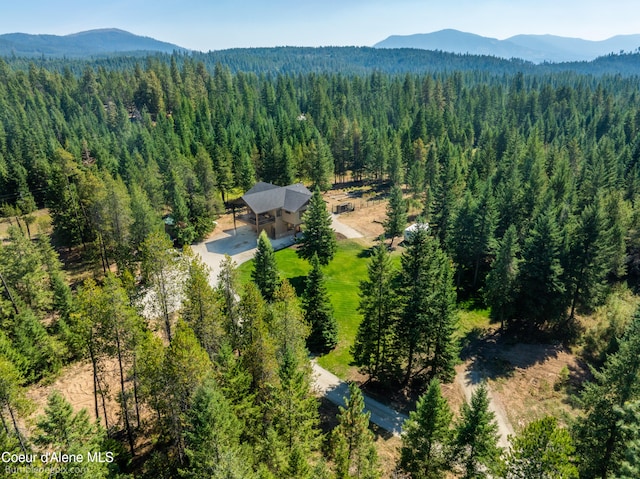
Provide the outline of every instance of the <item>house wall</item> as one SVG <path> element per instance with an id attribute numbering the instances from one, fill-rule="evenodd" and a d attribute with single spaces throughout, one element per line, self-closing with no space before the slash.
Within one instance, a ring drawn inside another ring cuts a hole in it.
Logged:
<path id="1" fill-rule="evenodd" d="M 287 212 L 286 210 L 282 210 L 282 220 L 288 223 L 295 225 L 301 224 L 302 223 L 301 216 L 301 212 Z"/>

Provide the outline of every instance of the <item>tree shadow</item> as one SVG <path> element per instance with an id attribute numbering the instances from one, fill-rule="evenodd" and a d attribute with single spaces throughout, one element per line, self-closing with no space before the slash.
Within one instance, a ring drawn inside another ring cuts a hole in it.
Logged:
<path id="1" fill-rule="evenodd" d="M 546 343 L 522 342 L 519 337 L 514 337 L 500 330 L 478 330 L 474 327 L 461 341 L 462 348 L 460 356 L 463 361 L 469 360 L 471 364 L 468 370 L 474 372 L 482 372 L 482 378 L 494 379 L 511 377 L 517 369 L 526 369 L 556 357 L 562 352 L 567 351 L 561 343 Z M 475 377 L 470 377 L 472 384 Z"/>
<path id="2" fill-rule="evenodd" d="M 288 279 L 289 282 L 295 290 L 298 297 L 302 296 L 305 290 L 307 277 L 306 275 L 299 275 L 301 276 L 296 276 Z"/>
<path id="3" fill-rule="evenodd" d="M 371 247 L 363 249 L 358 253 L 357 257 L 366 259 L 371 257 L 376 246 L 371 246 Z"/>

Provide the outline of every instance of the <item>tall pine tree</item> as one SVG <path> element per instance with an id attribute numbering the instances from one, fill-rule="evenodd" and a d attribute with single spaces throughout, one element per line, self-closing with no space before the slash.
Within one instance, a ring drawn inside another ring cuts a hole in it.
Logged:
<path id="1" fill-rule="evenodd" d="M 333 310 L 325 283 L 324 276 L 317 256 L 315 253 L 311 259 L 311 270 L 307 277 L 306 285 L 302 300 L 302 304 L 304 312 L 304 317 L 311 329 L 307 342 L 308 348 L 312 352 L 326 353 L 335 347 L 338 339 L 337 324 L 336 320 L 333 314 Z"/>
<path id="2" fill-rule="evenodd" d="M 252 272 L 252 279 L 265 299 L 268 301 L 273 301 L 276 291 L 280 284 L 279 274 L 272 245 L 264 230 L 258 236 L 258 246 L 254 258 L 254 268 Z"/>
<path id="3" fill-rule="evenodd" d="M 395 272 L 386 246 L 381 243 L 374 248 L 368 268 L 368 279 L 360 283 L 360 297 L 359 310 L 363 317 L 358 329 L 351 351 L 355 364 L 360 367 L 361 371 L 369 375 L 371 379 L 385 382 L 395 379 L 398 373 L 398 358 L 396 352 L 395 327 L 399 317 L 399 299 L 396 293 L 394 284 Z"/>
<path id="4" fill-rule="evenodd" d="M 310 260 L 315 253 L 321 265 L 327 265 L 333 258 L 337 248 L 337 244 L 335 234 L 332 228 L 332 222 L 331 215 L 327 209 L 326 204 L 318 187 L 314 191 L 303 219 L 305 225 L 303 235 L 299 242 L 298 254 L 302 259 Z"/>
<path id="5" fill-rule="evenodd" d="M 600 478 L 617 477 L 625 454 L 624 437 L 620 425 L 622 408 L 629 402 L 638 399 L 640 392 L 640 312 L 636 312 L 632 321 L 628 326 L 620 342 L 618 351 L 610 355 L 601 371 L 594 371 L 594 381 L 587 383 L 580 397 L 580 402 L 583 410 L 580 419 L 574 424 L 574 436 L 576 440 L 576 448 L 579 459 L 580 477 L 591 479 Z"/>
<path id="6" fill-rule="evenodd" d="M 403 470 L 409 473 L 414 479 L 440 479 L 446 471 L 451 470 L 450 445 L 453 434 L 452 425 L 453 415 L 446 400 L 442 395 L 438 379 L 432 379 L 427 390 L 418 400 L 416 404 L 416 410 L 411 412 L 409 418 L 403 425 L 403 433 L 400 464 Z"/>

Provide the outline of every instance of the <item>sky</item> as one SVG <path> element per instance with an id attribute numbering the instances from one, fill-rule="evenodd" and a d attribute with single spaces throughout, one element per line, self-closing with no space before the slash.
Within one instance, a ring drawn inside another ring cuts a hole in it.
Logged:
<path id="1" fill-rule="evenodd" d="M 518 34 L 549 34 L 598 40 L 621 34 L 640 34 L 640 2 L 633 0 L 397 0 L 390 1 L 374 0 L 273 0 L 269 1 L 245 0 L 4 0 L 0 17 L 0 33 L 20 32 L 64 35 L 97 28 L 119 28 L 138 35 L 148 36 L 189 49 L 204 51 L 238 47 L 301 46 L 370 46 L 392 35 L 406 35 L 431 32 L 447 28 L 452 28 L 485 36 L 502 39 Z"/>

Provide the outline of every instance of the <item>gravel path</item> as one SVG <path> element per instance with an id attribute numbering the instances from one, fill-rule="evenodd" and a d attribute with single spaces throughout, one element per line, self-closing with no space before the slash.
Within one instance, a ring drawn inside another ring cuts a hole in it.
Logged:
<path id="1" fill-rule="evenodd" d="M 339 221 L 339 216 L 335 214 L 332 214 L 332 226 L 334 230 L 338 233 L 342 234 L 346 238 L 351 239 L 358 238 L 362 238 L 364 235 L 358 231 L 351 227 Z"/>
<path id="2" fill-rule="evenodd" d="M 318 365 L 316 361 L 312 360 L 313 371 L 316 390 L 333 403 L 345 407 L 344 397 L 348 396 L 348 384 L 330 372 Z M 408 417 L 377 401 L 363 394 L 365 405 L 365 410 L 370 412 L 370 421 L 375 424 L 397 436 L 401 433 L 403 423 Z"/>

